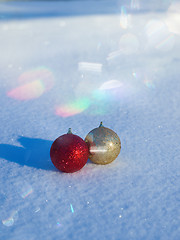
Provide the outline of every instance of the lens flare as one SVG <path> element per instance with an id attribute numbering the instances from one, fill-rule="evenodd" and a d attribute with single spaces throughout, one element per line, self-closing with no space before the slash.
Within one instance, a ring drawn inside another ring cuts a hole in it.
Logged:
<path id="1" fill-rule="evenodd" d="M 53 87 L 54 83 L 54 77 L 51 71 L 43 67 L 35 69 L 25 72 L 19 76 L 18 81 L 19 86 L 7 92 L 7 96 L 14 99 L 23 101 L 25 100 L 29 100 L 38 98 Z"/>
<path id="2" fill-rule="evenodd" d="M 44 85 L 43 85 L 42 81 L 37 80 L 30 83 L 25 84 L 16 88 L 15 88 L 7 93 L 7 96 L 14 99 L 22 100 L 28 100 L 40 97 L 43 93 L 45 89 Z"/>
<path id="3" fill-rule="evenodd" d="M 3 225 L 7 227 L 9 227 L 13 226 L 14 222 L 17 220 L 18 216 L 18 211 L 13 211 L 11 215 L 9 215 L 11 216 L 6 219 L 2 220 Z"/>
<path id="4" fill-rule="evenodd" d="M 123 6 L 121 7 L 120 18 L 120 24 L 121 28 L 126 29 L 131 26 L 131 16 L 128 14 L 127 13 L 125 6 Z"/>
<path id="5" fill-rule="evenodd" d="M 126 81 L 110 80 L 103 83 L 99 86 L 93 89 L 92 88 L 90 92 L 88 92 L 88 99 L 87 97 L 83 97 L 79 98 L 73 102 L 68 103 L 63 105 L 60 105 L 55 108 L 55 114 L 59 116 L 64 118 L 73 116 L 81 113 L 88 109 L 88 114 L 91 115 L 103 115 L 110 111 L 110 108 L 115 102 L 123 99 L 123 101 L 134 94 L 136 89 L 132 84 L 128 84 Z"/>
<path id="6" fill-rule="evenodd" d="M 170 32 L 180 35 L 180 2 L 176 1 L 175 0 L 169 8 L 166 16 L 164 20 L 166 23 Z"/>
<path id="7" fill-rule="evenodd" d="M 169 51 L 173 48 L 175 41 L 173 33 L 170 33 L 170 32 L 167 26 L 163 21 L 157 20 L 150 20 L 147 24 L 145 29 L 148 40 L 147 45 L 147 47 L 151 49 L 154 48 L 158 50 L 165 51 Z"/>
<path id="8" fill-rule="evenodd" d="M 117 80 L 111 80 L 102 84 L 99 88 L 99 89 L 94 92 L 94 97 L 98 100 L 104 100 L 110 102 L 116 101 L 120 99 L 125 98 L 132 95 L 133 91 L 133 87 L 125 83 L 121 82 Z"/>
<path id="9" fill-rule="evenodd" d="M 57 228 L 58 227 L 61 227 L 61 225 L 59 221 L 56 223 Z"/>
<path id="10" fill-rule="evenodd" d="M 78 66 L 79 71 L 87 71 L 101 73 L 102 71 L 102 64 L 100 63 L 94 63 L 84 62 L 80 62 L 79 61 Z"/>
<path id="11" fill-rule="evenodd" d="M 35 211 L 35 213 L 39 212 L 40 210 L 39 206 Z"/>
<path id="12" fill-rule="evenodd" d="M 120 56 L 122 53 L 120 50 L 119 50 L 109 53 L 106 59 L 108 61 L 112 60 Z"/>
<path id="13" fill-rule="evenodd" d="M 31 187 L 27 189 L 21 194 L 22 198 L 26 198 L 27 197 L 31 194 L 32 194 L 33 190 Z"/>
<path id="14" fill-rule="evenodd" d="M 71 212 L 74 213 L 74 210 L 72 204 L 70 204 Z"/>
<path id="15" fill-rule="evenodd" d="M 81 113 L 89 107 L 90 105 L 91 104 L 89 99 L 87 98 L 81 98 L 83 99 L 79 99 L 73 102 L 66 105 L 64 105 L 56 107 L 56 115 L 63 117 L 67 117 L 75 115 Z"/>
<path id="16" fill-rule="evenodd" d="M 156 49 L 164 50 L 167 51 L 172 49 L 174 44 L 174 35 L 172 34 L 168 34 L 164 39 L 156 44 Z"/>
<path id="17" fill-rule="evenodd" d="M 110 89 L 122 87 L 123 84 L 120 82 L 116 80 L 112 80 L 108 81 L 102 84 L 99 89 L 102 90 Z"/>
<path id="18" fill-rule="evenodd" d="M 14 223 L 14 219 L 11 217 L 8 218 L 4 220 L 2 220 L 3 225 L 7 226 L 8 227 L 12 226 Z"/>

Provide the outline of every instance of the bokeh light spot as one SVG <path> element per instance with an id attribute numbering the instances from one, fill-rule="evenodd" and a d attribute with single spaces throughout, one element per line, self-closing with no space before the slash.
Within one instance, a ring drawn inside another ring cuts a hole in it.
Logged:
<path id="1" fill-rule="evenodd" d="M 38 80 L 36 81 L 32 81 L 34 82 L 27 83 L 23 85 L 13 89 L 7 93 L 7 96 L 14 99 L 23 100 L 27 100 L 34 99 L 40 97 L 43 93 L 45 89 L 44 85 L 43 85 L 42 81 Z"/>
<path id="2" fill-rule="evenodd" d="M 180 2 L 176 1 L 174 1 L 169 8 L 166 16 L 165 21 L 170 32 L 180 35 Z"/>
<path id="3" fill-rule="evenodd" d="M 75 101 L 65 105 L 57 106 L 56 109 L 56 115 L 63 117 L 67 117 L 75 115 L 80 113 L 87 109 L 90 105 L 91 104 L 89 99 L 87 98 L 83 98 L 79 99 Z"/>
<path id="4" fill-rule="evenodd" d="M 18 211 L 13 211 L 10 216 L 11 217 L 5 218 L 7 219 L 2 220 L 3 225 L 7 227 L 9 227 L 13 226 L 14 222 L 18 219 Z"/>
<path id="5" fill-rule="evenodd" d="M 111 80 L 102 84 L 99 89 L 94 92 L 94 96 L 95 98 L 100 100 L 100 99 L 105 101 L 110 102 L 116 101 L 120 99 L 125 98 L 132 95 L 133 91 L 133 87 L 126 83 L 118 81 L 119 80 Z"/>
<path id="6" fill-rule="evenodd" d="M 108 81 L 102 84 L 99 89 L 101 90 L 110 89 L 121 87 L 122 87 L 122 83 L 117 80 L 112 80 Z"/>
<path id="7" fill-rule="evenodd" d="M 8 227 L 12 226 L 14 223 L 14 219 L 11 217 L 8 218 L 4 220 L 2 220 L 3 225 L 7 226 Z"/>
<path id="8" fill-rule="evenodd" d="M 19 76 L 18 80 L 18 84 L 19 86 L 7 92 L 7 96 L 14 99 L 21 100 L 29 100 L 37 98 L 44 94 L 44 93 L 52 88 L 54 84 L 54 77 L 52 72 L 46 68 L 42 67 L 40 68 L 34 69 L 23 73 Z"/>

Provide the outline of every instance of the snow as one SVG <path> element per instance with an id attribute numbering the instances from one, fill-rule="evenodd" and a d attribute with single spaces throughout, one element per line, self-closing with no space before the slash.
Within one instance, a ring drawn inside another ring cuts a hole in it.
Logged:
<path id="1" fill-rule="evenodd" d="M 176 1 L 150 1 L 146 6 L 145 1 L 110 1 L 64 1 L 0 2 L 0 87 L 1 102 L 0 111 L 0 179 L 0 239 L 7 240 L 27 239 L 32 240 L 70 239 L 75 240 L 93 239 L 132 240 L 136 239 L 165 240 L 179 240 L 180 236 L 180 145 L 179 107 L 180 95 L 179 69 L 180 37 L 180 19 L 179 15 L 180 3 Z M 55 139 L 66 132 L 70 126 L 73 132 L 84 138 L 88 132 L 99 125 L 100 121 L 106 126 L 118 133 L 122 143 L 122 151 L 114 162 L 105 166 L 96 165 L 89 161 L 81 171 L 71 174 L 62 173 L 55 169 L 49 157 L 50 146 Z"/>

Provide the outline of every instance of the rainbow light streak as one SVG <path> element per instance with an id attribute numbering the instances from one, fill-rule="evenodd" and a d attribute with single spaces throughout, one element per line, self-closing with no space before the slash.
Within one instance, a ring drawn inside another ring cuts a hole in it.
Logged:
<path id="1" fill-rule="evenodd" d="M 12 226 L 14 224 L 14 220 L 12 216 L 4 220 L 2 220 L 3 225 L 4 225 L 8 227 Z"/>
<path id="2" fill-rule="evenodd" d="M 2 220 L 3 225 L 7 226 L 5 227 L 9 227 L 13 226 L 15 219 L 17 219 L 17 217 L 18 211 L 14 211 L 9 218 L 8 218 L 4 220 Z"/>
<path id="3" fill-rule="evenodd" d="M 54 77 L 51 71 L 43 67 L 35 69 L 25 72 L 19 76 L 18 81 L 20 85 L 20 86 L 17 87 L 7 92 L 7 96 L 14 99 L 23 101 L 28 100 L 39 98 L 44 93 L 53 87 L 54 83 Z"/>
<path id="4" fill-rule="evenodd" d="M 171 34 L 168 35 L 168 36 L 156 45 L 157 50 L 158 49 L 162 49 L 161 48 L 169 50 L 169 47 L 173 46 L 174 42 L 174 36 Z"/>
<path id="5" fill-rule="evenodd" d="M 121 9 L 121 15 L 127 15 L 127 12 L 125 6 L 122 6 Z"/>
<path id="6" fill-rule="evenodd" d="M 169 32 L 169 30 L 167 26 L 164 22 L 157 20 L 151 20 L 147 23 L 146 28 L 146 33 L 149 38 L 149 45 L 154 47 L 159 50 L 168 51 L 172 49 L 174 45 L 175 39 L 174 41 L 174 36 L 173 34 Z"/>
<path id="7" fill-rule="evenodd" d="M 165 25 L 163 22 L 155 20 L 151 20 L 147 23 L 146 28 L 146 32 L 148 37 L 150 37 L 154 36 L 158 34 L 158 35 L 162 32 L 163 32 L 166 26 Z"/>
<path id="8" fill-rule="evenodd" d="M 22 198 L 24 198 L 24 199 L 30 195 L 31 193 L 32 195 L 33 189 L 31 187 L 30 188 L 26 190 L 26 191 L 21 194 Z"/>
<path id="9" fill-rule="evenodd" d="M 56 107 L 55 114 L 56 112 L 56 115 L 63 117 L 67 117 L 75 115 L 80 113 L 87 109 L 90 105 L 91 104 L 89 99 L 87 98 L 82 98 L 77 100 L 72 103 L 70 103 L 66 105 Z"/>
<path id="10" fill-rule="evenodd" d="M 88 98 L 80 98 L 74 101 L 64 105 L 57 106 L 55 109 L 55 114 L 59 116 L 64 118 L 76 115 L 81 113 L 90 107 L 91 107 L 89 110 L 89 114 L 100 114 L 98 115 L 105 114 L 107 111 L 108 106 L 109 102 L 110 104 L 121 99 L 128 97 L 134 94 L 135 88 L 132 86 L 124 82 L 121 82 L 117 80 L 111 80 L 106 82 L 105 82 L 97 89 L 91 92 L 90 99 Z"/>
<path id="11" fill-rule="evenodd" d="M 127 15 L 127 12 L 125 7 L 123 6 L 121 7 L 120 20 L 120 25 L 123 29 L 127 29 L 129 25 L 130 15 Z"/>
<path id="12" fill-rule="evenodd" d="M 102 72 L 102 64 L 100 63 L 95 63 L 83 62 L 79 62 L 78 65 L 78 70 L 81 71 L 88 71 L 100 73 Z"/>
<path id="13" fill-rule="evenodd" d="M 74 213 L 74 210 L 72 204 L 70 204 L 71 212 Z"/>

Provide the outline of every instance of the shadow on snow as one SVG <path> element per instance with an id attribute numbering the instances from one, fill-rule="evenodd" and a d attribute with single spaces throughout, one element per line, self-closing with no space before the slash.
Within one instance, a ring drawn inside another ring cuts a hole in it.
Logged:
<path id="1" fill-rule="evenodd" d="M 12 145 L 4 144 L 0 144 L 0 157 L 5 159 L 9 161 L 17 163 L 23 166 L 25 165 L 31 167 L 35 167 L 33 168 L 48 170 L 52 171 L 56 171 L 56 169 L 52 163 L 50 157 L 50 148 L 53 142 L 48 140 L 30 138 L 26 137 L 19 137 L 18 140 L 22 146 L 22 147 Z"/>

